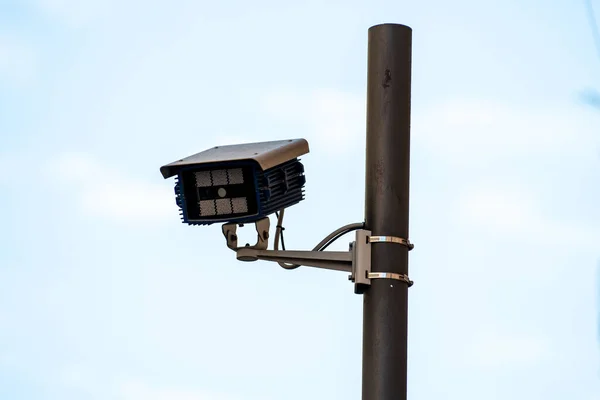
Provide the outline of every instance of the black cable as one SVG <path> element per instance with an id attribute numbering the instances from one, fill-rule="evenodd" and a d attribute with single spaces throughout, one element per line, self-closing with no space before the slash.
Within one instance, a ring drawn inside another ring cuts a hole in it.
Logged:
<path id="1" fill-rule="evenodd" d="M 282 227 L 285 209 L 283 209 L 279 212 L 276 212 L 277 221 L 275 239 L 274 248 L 276 251 L 279 250 L 279 241 L 281 238 L 282 250 L 285 250 L 285 246 L 283 236 L 283 230 L 286 228 Z M 281 267 L 288 270 L 295 269 L 299 267 L 299 265 L 291 264 L 283 262 L 277 262 Z"/>
<path id="2" fill-rule="evenodd" d="M 286 229 L 281 225 L 277 225 L 276 228 L 279 232 L 279 236 L 281 240 L 281 244 L 282 250 L 286 251 L 284 238 L 283 231 Z M 279 220 L 279 212 L 275 212 L 275 214 L 278 220 Z"/>
<path id="3" fill-rule="evenodd" d="M 352 223 L 339 228 L 330 234 L 318 244 L 313 250 L 318 251 L 322 251 L 342 236 L 350 232 L 360 229 L 364 229 L 364 223 Z"/>
<path id="4" fill-rule="evenodd" d="M 282 226 L 281 233 L 281 242 L 282 250 L 286 250 L 284 238 L 283 233 L 284 228 Z"/>
<path id="5" fill-rule="evenodd" d="M 364 223 L 352 223 L 354 224 L 349 224 L 337 229 L 328 235 L 314 247 L 312 251 L 323 251 L 342 236 L 353 231 L 364 228 Z M 285 229 L 283 226 L 284 208 L 280 211 L 275 213 L 277 220 L 275 240 L 275 250 L 279 249 L 278 245 L 280 239 L 282 250 L 285 250 L 285 246 L 283 232 Z M 295 269 L 299 267 L 299 265 L 291 264 L 282 262 L 278 262 L 280 266 L 285 269 Z"/>

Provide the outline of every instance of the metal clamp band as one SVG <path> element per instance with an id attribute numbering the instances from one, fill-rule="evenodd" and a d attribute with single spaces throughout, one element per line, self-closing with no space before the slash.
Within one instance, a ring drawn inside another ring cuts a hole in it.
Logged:
<path id="1" fill-rule="evenodd" d="M 368 238 L 368 242 L 371 243 L 395 243 L 400 244 L 407 247 L 409 251 L 413 249 L 414 245 L 410 243 L 411 242 L 407 239 L 401 238 L 393 236 L 369 236 Z"/>
<path id="2" fill-rule="evenodd" d="M 402 281 L 408 284 L 408 287 L 411 287 L 414 283 L 414 282 L 410 280 L 408 276 L 404 274 L 393 273 L 387 272 L 372 272 L 368 273 L 368 278 L 371 279 L 390 279 Z"/>

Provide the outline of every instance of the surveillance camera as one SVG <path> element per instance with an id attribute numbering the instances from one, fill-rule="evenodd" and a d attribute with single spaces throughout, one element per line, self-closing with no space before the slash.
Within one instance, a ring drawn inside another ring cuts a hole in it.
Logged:
<path id="1" fill-rule="evenodd" d="M 223 146 L 218 146 L 161 167 L 160 171 L 165 179 L 176 176 L 175 188 L 176 202 L 179 207 L 183 222 L 192 225 L 206 225 L 219 222 L 236 223 L 247 223 L 257 221 L 281 209 L 294 205 L 304 199 L 304 187 L 305 183 L 304 168 L 297 157 L 309 152 L 308 142 L 303 139 L 274 141 Z"/>

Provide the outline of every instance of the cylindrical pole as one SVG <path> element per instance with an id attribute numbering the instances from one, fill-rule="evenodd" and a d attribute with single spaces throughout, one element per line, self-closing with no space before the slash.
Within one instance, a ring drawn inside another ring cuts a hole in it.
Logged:
<path id="1" fill-rule="evenodd" d="M 395 24 L 384 24 L 371 27 L 368 32 L 367 130 L 366 149 L 366 178 L 365 225 L 373 236 L 391 236 L 408 239 L 409 199 L 410 130 L 412 29 L 406 26 Z M 407 313 L 408 285 L 402 281 L 390 279 L 373 279 L 370 286 L 364 293 L 362 400 L 405 400 L 407 395 Z M 408 274 L 408 248 L 397 243 L 384 243 L 371 244 L 371 271 Z"/>

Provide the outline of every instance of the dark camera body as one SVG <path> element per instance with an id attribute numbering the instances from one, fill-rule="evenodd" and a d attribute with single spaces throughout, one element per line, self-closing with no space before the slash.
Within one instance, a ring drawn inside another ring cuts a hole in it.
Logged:
<path id="1" fill-rule="evenodd" d="M 175 189 L 176 200 L 183 222 L 192 225 L 206 225 L 219 222 L 230 222 L 244 223 L 257 221 L 277 211 L 296 204 L 304 199 L 304 186 L 306 181 L 303 166 L 297 157 L 308 152 L 308 143 L 303 139 L 277 141 L 216 147 L 162 167 L 161 172 L 165 178 L 176 176 Z"/>

